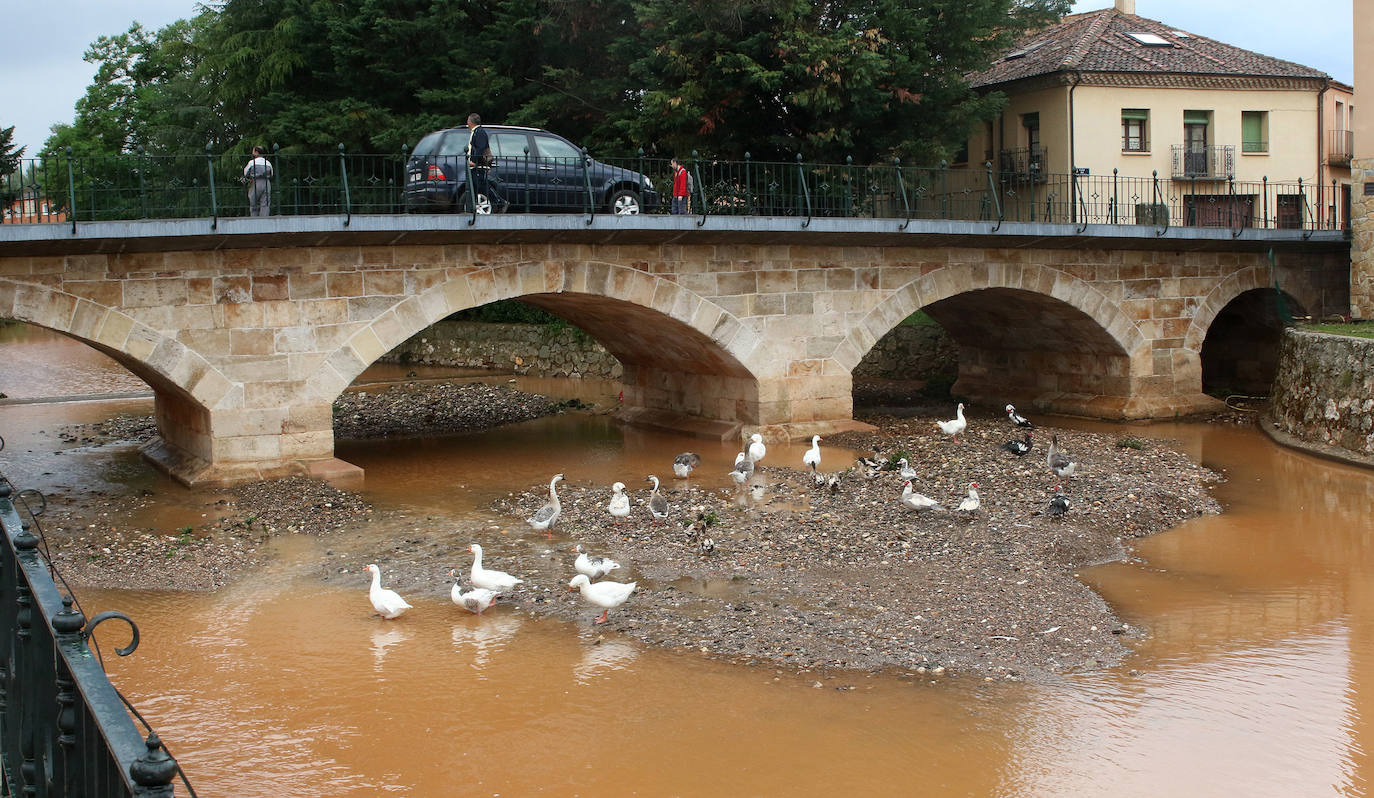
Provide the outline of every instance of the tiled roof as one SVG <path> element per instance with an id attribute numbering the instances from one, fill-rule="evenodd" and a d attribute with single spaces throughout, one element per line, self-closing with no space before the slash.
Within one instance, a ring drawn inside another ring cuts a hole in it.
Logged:
<path id="1" fill-rule="evenodd" d="M 1161 22 L 1111 9 L 1066 16 L 1058 24 L 1023 38 L 988 70 L 969 76 L 973 87 L 989 86 L 1064 71 L 1138 73 L 1142 75 L 1209 75 L 1317 79 L 1329 77 L 1319 70 L 1246 50 L 1202 36 L 1178 30 Z M 1130 37 L 1131 33 L 1153 34 L 1164 41 L 1164 45 L 1145 44 Z"/>

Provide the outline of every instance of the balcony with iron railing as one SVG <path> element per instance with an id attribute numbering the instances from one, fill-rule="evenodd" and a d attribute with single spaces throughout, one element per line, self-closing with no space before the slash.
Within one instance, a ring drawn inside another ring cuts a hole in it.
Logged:
<path id="1" fill-rule="evenodd" d="M 1230 145 L 1199 146 L 1175 145 L 1172 149 L 1172 177 L 1176 180 L 1191 180 L 1195 181 L 1214 180 L 1226 180 L 1235 175 L 1235 147 Z"/>
<path id="2" fill-rule="evenodd" d="M 1327 131 L 1327 164 L 1334 166 L 1350 167 L 1353 155 L 1354 135 L 1352 130 L 1332 129 Z"/>
<path id="3" fill-rule="evenodd" d="M 1046 174 L 1046 150 L 1038 145 L 1033 147 L 1002 150 L 998 155 L 998 170 L 1003 180 L 1017 180 L 1025 182 L 1043 182 Z"/>

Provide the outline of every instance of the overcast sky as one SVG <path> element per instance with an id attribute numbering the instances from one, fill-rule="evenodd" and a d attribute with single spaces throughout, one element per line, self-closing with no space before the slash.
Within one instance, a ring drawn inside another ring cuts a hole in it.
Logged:
<path id="1" fill-rule="evenodd" d="M 196 0 L 32 0 L 10 4 L 3 16 L 7 34 L 0 50 L 0 73 L 6 77 L 0 90 L 0 128 L 15 125 L 15 143 L 29 147 L 25 155 L 35 156 L 53 124 L 72 121 L 75 105 L 94 75 L 95 66 L 82 61 L 82 54 L 98 36 L 122 33 L 134 20 L 153 30 L 195 13 Z M 1136 13 L 1175 27 L 1268 55 L 1315 67 L 1344 82 L 1352 81 L 1352 0 L 1136 0 Z M 1110 6 L 1113 0 L 1077 0 L 1075 13 Z"/>

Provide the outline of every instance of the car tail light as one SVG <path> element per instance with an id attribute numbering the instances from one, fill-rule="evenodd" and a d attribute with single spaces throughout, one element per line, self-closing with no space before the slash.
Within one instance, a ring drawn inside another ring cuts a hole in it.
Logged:
<path id="1" fill-rule="evenodd" d="M 441 168 L 438 165 L 432 164 L 428 166 L 427 180 L 436 181 L 441 181 L 445 180 L 445 176 Z"/>

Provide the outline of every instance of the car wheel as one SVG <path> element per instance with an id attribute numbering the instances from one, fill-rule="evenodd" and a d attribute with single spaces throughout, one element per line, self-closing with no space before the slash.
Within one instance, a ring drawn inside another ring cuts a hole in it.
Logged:
<path id="1" fill-rule="evenodd" d="M 639 194 L 632 190 L 625 189 L 616 192 L 611 198 L 608 204 L 608 211 L 616 215 L 639 215 L 642 210 L 642 202 Z"/>
<path id="2" fill-rule="evenodd" d="M 492 207 L 489 198 L 484 194 L 478 193 L 476 196 L 476 212 L 480 215 L 487 215 L 492 213 Z M 458 206 L 462 212 L 467 213 L 472 211 L 471 195 L 464 190 L 461 194 L 461 200 Z"/>

